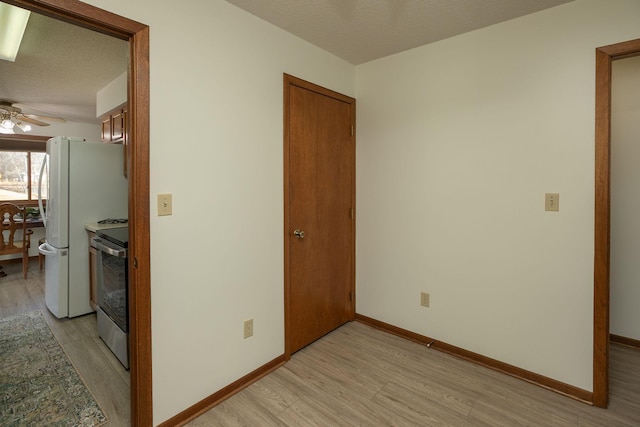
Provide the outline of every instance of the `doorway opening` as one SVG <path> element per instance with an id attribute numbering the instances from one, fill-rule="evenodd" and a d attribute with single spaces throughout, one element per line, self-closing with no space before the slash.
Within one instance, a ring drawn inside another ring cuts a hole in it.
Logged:
<path id="1" fill-rule="evenodd" d="M 130 292 L 130 333 L 131 417 L 132 426 L 153 426 L 152 401 L 150 275 L 149 201 L 149 28 L 145 25 L 76 0 L 3 0 L 4 3 L 16 6 L 62 21 L 106 34 L 129 42 L 130 59 L 128 73 L 128 92 L 130 119 L 130 142 L 128 146 L 130 163 L 129 178 L 129 246 L 131 263 L 129 268 Z"/>
<path id="2" fill-rule="evenodd" d="M 595 197 L 594 230 L 594 323 L 593 378 L 593 405 L 604 408 L 608 406 L 609 384 L 609 341 L 610 291 L 609 286 L 610 264 L 610 192 L 611 104 L 612 61 L 629 57 L 640 55 L 640 39 L 633 40 L 602 47 L 596 49 L 596 91 L 595 102 L 596 106 L 595 119 Z"/>

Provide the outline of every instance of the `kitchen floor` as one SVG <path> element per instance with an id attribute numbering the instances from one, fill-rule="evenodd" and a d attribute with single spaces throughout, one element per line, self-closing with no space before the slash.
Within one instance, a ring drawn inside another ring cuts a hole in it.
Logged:
<path id="1" fill-rule="evenodd" d="M 70 319 L 56 319 L 47 309 L 44 302 L 44 271 L 39 270 L 37 258 L 30 262 L 27 280 L 23 279 L 21 262 L 3 263 L 3 270 L 7 273 L 7 277 L 0 277 L 0 319 L 18 314 L 38 310 L 42 311 L 52 331 L 91 392 L 108 418 L 107 426 L 130 426 L 130 385 L 129 372 L 125 370 L 117 359 L 100 339 L 97 334 L 95 313 Z"/>

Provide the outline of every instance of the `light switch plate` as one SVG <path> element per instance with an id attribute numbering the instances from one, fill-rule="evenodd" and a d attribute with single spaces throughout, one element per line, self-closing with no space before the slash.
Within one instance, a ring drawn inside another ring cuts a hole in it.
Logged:
<path id="1" fill-rule="evenodd" d="M 545 196 L 545 211 L 559 211 L 559 193 L 546 193 Z"/>
<path id="2" fill-rule="evenodd" d="M 172 194 L 158 194 L 157 198 L 158 206 L 158 215 L 161 216 L 172 215 Z"/>

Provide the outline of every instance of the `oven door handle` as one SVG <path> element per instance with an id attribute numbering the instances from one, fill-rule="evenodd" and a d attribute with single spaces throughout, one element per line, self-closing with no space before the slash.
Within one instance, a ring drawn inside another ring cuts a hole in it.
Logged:
<path id="1" fill-rule="evenodd" d="M 122 258 L 126 257 L 126 249 L 120 249 L 120 250 L 112 248 L 102 244 L 100 238 L 91 238 L 91 246 L 99 250 L 108 254 L 109 255 Z"/>

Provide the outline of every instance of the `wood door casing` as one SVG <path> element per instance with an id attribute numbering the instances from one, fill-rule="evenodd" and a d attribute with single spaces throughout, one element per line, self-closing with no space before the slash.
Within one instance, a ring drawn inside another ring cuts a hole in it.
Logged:
<path id="1" fill-rule="evenodd" d="M 595 169 L 594 240 L 594 309 L 593 332 L 593 404 L 598 407 L 607 408 L 609 399 L 609 357 L 610 323 L 610 285 L 609 281 L 610 271 L 610 201 L 611 103 L 612 61 L 640 55 L 640 38 L 597 48 L 595 58 L 595 84 Z"/>
<path id="2" fill-rule="evenodd" d="M 355 138 L 352 134 L 355 121 L 355 100 L 285 74 L 284 79 L 285 103 L 285 337 L 286 357 L 355 317 L 354 287 L 355 282 Z M 304 230 L 305 236 L 301 240 L 294 235 L 294 229 Z"/>

